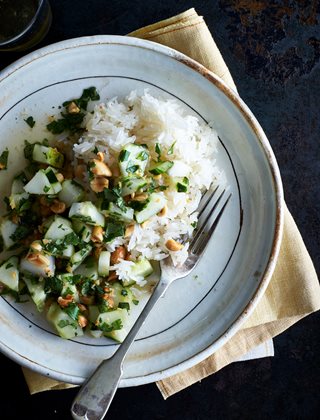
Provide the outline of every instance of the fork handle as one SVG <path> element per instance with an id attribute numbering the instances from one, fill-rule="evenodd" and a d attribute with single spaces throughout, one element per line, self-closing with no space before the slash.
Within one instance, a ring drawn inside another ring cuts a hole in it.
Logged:
<path id="1" fill-rule="evenodd" d="M 156 303 L 165 292 L 169 283 L 161 279 L 160 280 L 140 315 L 136 321 L 125 339 L 111 358 L 103 361 L 94 372 L 90 378 L 83 384 L 72 404 L 71 411 L 73 418 L 77 420 L 99 420 L 103 418 L 109 407 L 112 401 L 123 373 L 123 361 L 129 349 L 150 312 Z"/>

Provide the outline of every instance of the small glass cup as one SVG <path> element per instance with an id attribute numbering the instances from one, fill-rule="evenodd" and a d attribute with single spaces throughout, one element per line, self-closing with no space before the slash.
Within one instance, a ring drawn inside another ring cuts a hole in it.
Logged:
<path id="1" fill-rule="evenodd" d="M 52 19 L 52 15 L 50 5 L 47 0 L 0 0 L 0 51 L 23 51 L 28 49 L 39 43 L 46 35 L 51 25 Z M 6 26 L 2 23 L 6 21 Z"/>

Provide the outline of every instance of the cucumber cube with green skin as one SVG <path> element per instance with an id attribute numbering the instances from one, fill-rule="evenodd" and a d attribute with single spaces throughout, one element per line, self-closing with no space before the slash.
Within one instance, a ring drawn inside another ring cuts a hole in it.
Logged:
<path id="1" fill-rule="evenodd" d="M 55 175 L 56 170 L 50 167 L 45 170 L 42 169 L 38 171 L 28 183 L 24 186 L 24 190 L 29 194 L 48 195 L 54 195 L 58 193 L 62 188 Z"/>
<path id="2" fill-rule="evenodd" d="M 61 153 L 55 148 L 49 147 L 42 145 L 38 144 L 34 144 L 32 155 L 32 159 L 37 162 L 47 164 L 57 168 L 61 168 L 63 166 L 64 162 L 64 155 Z"/>
<path id="3" fill-rule="evenodd" d="M 128 310 L 124 309 L 117 308 L 117 309 L 111 311 L 105 312 L 99 314 L 96 321 L 98 328 L 102 330 L 104 336 L 109 337 L 118 342 L 122 342 L 126 336 L 128 332 L 128 328 L 126 328 L 128 321 Z"/>
<path id="4" fill-rule="evenodd" d="M 29 260 L 26 256 L 20 259 L 20 269 L 22 272 L 29 273 L 35 276 L 42 277 L 50 277 L 54 276 L 55 270 L 55 259 L 53 256 L 46 254 L 40 254 L 47 259 L 48 263 L 48 264 L 39 265 L 37 262 L 33 262 Z"/>
<path id="5" fill-rule="evenodd" d="M 23 211 L 28 209 L 32 206 L 31 205 L 30 201 L 29 203 L 27 202 L 29 198 L 29 193 L 25 192 L 21 192 L 23 193 L 15 193 L 10 195 L 9 198 L 9 204 L 11 208 L 11 209 L 15 209 L 18 211 Z"/>
<path id="6" fill-rule="evenodd" d="M 88 201 L 84 202 L 79 202 L 73 203 L 69 211 L 69 217 L 73 219 L 78 219 L 90 225 L 101 226 L 103 227 L 105 223 L 105 219 L 98 209 L 93 203 Z"/>
<path id="7" fill-rule="evenodd" d="M 92 230 L 93 230 L 92 226 L 90 226 L 78 219 L 72 219 L 72 226 L 77 235 L 85 242 L 90 242 L 91 238 Z"/>
<path id="8" fill-rule="evenodd" d="M 170 161 L 162 161 L 154 163 L 149 169 L 149 172 L 153 174 L 154 175 L 158 175 L 163 174 L 168 172 L 170 168 L 174 165 L 174 163 Z"/>
<path id="9" fill-rule="evenodd" d="M 101 251 L 98 261 L 98 274 L 101 276 L 105 277 L 109 275 L 110 262 L 111 254 L 109 251 Z"/>
<path id="10" fill-rule="evenodd" d="M 136 261 L 134 265 L 131 267 L 129 276 L 130 278 L 126 280 L 121 280 L 123 285 L 123 286 L 127 287 L 133 285 L 131 284 L 135 284 L 135 279 L 143 277 L 144 279 L 151 275 L 153 272 L 153 268 L 150 262 L 145 258 L 141 258 L 140 260 Z"/>
<path id="11" fill-rule="evenodd" d="M 121 190 L 121 194 L 122 196 L 126 196 L 136 192 L 142 189 L 147 185 L 147 181 L 145 178 L 127 177 L 121 181 L 122 186 Z"/>
<path id="12" fill-rule="evenodd" d="M 80 302 L 79 293 L 75 284 L 73 284 L 70 280 L 70 274 L 60 274 L 57 276 L 63 283 L 63 287 L 61 292 L 61 296 L 64 297 L 68 295 L 70 295 L 73 297 L 73 301 L 76 302 Z"/>
<path id="13" fill-rule="evenodd" d="M 45 235 L 45 239 L 51 239 L 53 240 L 62 239 L 67 235 L 74 232 L 72 228 L 72 226 L 71 222 L 67 219 L 60 216 L 56 216 L 47 230 Z"/>
<path id="14" fill-rule="evenodd" d="M 129 310 L 133 299 L 133 295 L 131 290 L 127 287 L 124 287 L 120 282 L 116 281 L 117 282 L 114 282 L 108 286 L 110 290 L 110 294 L 113 300 L 115 308 L 119 307 L 123 309 Z"/>
<path id="15" fill-rule="evenodd" d="M 121 151 L 118 158 L 119 162 L 119 166 L 122 176 L 127 176 L 134 175 L 143 176 L 144 173 L 149 160 L 149 151 L 144 147 L 140 145 L 130 143 L 125 146 Z"/>
<path id="16" fill-rule="evenodd" d="M 78 325 L 77 321 L 71 318 L 58 304 L 54 302 L 50 307 L 47 314 L 47 318 L 53 325 L 58 333 L 62 338 L 69 339 L 76 337 L 82 336 L 83 332 L 82 328 Z"/>
<path id="17" fill-rule="evenodd" d="M 2 264 L 0 267 L 0 282 L 5 285 L 12 290 L 18 292 L 19 290 L 19 276 L 18 263 L 19 261 L 18 257 L 12 256 L 4 262 Z"/>
<path id="18" fill-rule="evenodd" d="M 3 242 L 5 249 L 7 249 L 14 245 L 15 243 L 12 239 L 11 237 L 15 232 L 18 227 L 18 225 L 14 223 L 10 220 L 8 219 L 4 219 L 1 224 L 0 227 L 0 232 Z"/>
<path id="19" fill-rule="evenodd" d="M 77 269 L 80 265 L 90 253 L 92 250 L 92 246 L 88 245 L 87 245 L 81 249 L 73 254 L 70 259 L 68 264 L 67 269 L 68 272 L 72 272 Z"/>
<path id="20" fill-rule="evenodd" d="M 23 279 L 27 287 L 31 297 L 36 306 L 38 311 L 42 312 L 44 308 L 47 296 L 44 290 L 44 281 L 33 279 L 35 278 L 29 278 L 28 276 L 24 276 Z"/>
<path id="21" fill-rule="evenodd" d="M 80 274 L 82 278 L 83 277 L 88 278 L 92 280 L 97 280 L 98 278 L 98 262 L 92 257 L 88 257 L 74 272 L 75 275 Z"/>
<path id="22" fill-rule="evenodd" d="M 157 193 L 152 193 L 149 197 L 149 201 L 146 205 L 141 211 L 135 212 L 135 217 L 136 221 L 140 224 L 149 219 L 156 214 L 161 211 L 166 204 L 167 201 L 163 194 Z"/>
<path id="23" fill-rule="evenodd" d="M 120 209 L 117 205 L 112 202 L 110 202 L 107 211 L 104 211 L 107 215 L 116 220 L 120 220 L 124 222 L 129 223 L 133 221 L 134 215 L 134 211 L 132 208 L 126 207 L 124 209 Z"/>
<path id="24" fill-rule="evenodd" d="M 56 216 L 49 227 L 45 234 L 45 239 L 49 239 L 54 241 L 57 240 L 61 240 L 65 238 L 69 233 L 74 233 L 71 222 L 69 220 L 59 216 Z M 74 253 L 74 246 L 71 244 L 69 244 L 62 250 L 61 257 L 66 258 L 70 258 Z"/>
<path id="25" fill-rule="evenodd" d="M 67 207 L 71 207 L 72 203 L 79 202 L 84 199 L 85 194 L 84 190 L 79 184 L 72 180 L 68 179 L 65 179 L 62 184 L 62 188 L 58 195 L 58 199 L 66 204 Z"/>

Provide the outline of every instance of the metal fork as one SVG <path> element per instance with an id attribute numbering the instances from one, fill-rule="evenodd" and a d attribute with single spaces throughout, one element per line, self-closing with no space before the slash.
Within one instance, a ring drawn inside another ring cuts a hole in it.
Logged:
<path id="1" fill-rule="evenodd" d="M 194 269 L 201 257 L 212 235 L 215 230 L 231 196 L 231 193 L 225 200 L 221 200 L 225 194 L 226 190 L 220 191 L 218 186 L 214 191 L 210 190 L 204 195 L 199 205 L 198 226 L 192 239 L 189 246 L 189 254 L 185 263 L 179 267 L 174 267 L 169 258 L 164 259 L 160 262 L 161 272 L 161 277 L 146 305 L 125 339 L 111 358 L 104 360 L 98 367 L 89 379 L 83 384 L 72 405 L 71 412 L 74 419 L 80 420 L 99 420 L 103 418 L 107 411 L 112 401 L 123 373 L 123 360 L 150 312 L 159 299 L 162 297 L 169 286 L 174 280 L 182 278 L 188 275 Z"/>

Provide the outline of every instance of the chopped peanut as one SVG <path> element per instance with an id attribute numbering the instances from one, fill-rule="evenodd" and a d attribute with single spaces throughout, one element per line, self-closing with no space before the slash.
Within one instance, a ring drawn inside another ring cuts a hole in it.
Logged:
<path id="1" fill-rule="evenodd" d="M 97 153 L 97 159 L 102 162 L 104 161 L 104 153 L 100 151 L 100 152 Z"/>
<path id="2" fill-rule="evenodd" d="M 106 188 L 108 188 L 109 184 L 109 180 L 106 178 L 102 176 L 96 176 L 92 181 L 91 179 L 90 185 L 91 189 L 96 193 L 101 192 Z"/>
<path id="3" fill-rule="evenodd" d="M 134 202 L 135 201 L 141 202 L 144 201 L 148 198 L 148 194 L 146 193 L 138 193 L 140 194 L 135 194 L 134 198 Z"/>
<path id="4" fill-rule="evenodd" d="M 118 276 L 114 270 L 108 277 L 108 282 L 112 282 L 117 280 L 118 278 Z"/>
<path id="5" fill-rule="evenodd" d="M 80 112 L 80 108 L 77 106 L 75 102 L 71 102 L 68 106 L 67 109 L 68 113 L 72 114 L 76 114 Z"/>
<path id="6" fill-rule="evenodd" d="M 167 214 L 167 210 L 168 210 L 167 206 L 165 205 L 160 212 L 157 213 L 157 215 L 161 217 L 166 215 Z"/>
<path id="7" fill-rule="evenodd" d="M 49 259 L 45 256 L 41 254 L 37 253 L 30 253 L 27 257 L 27 258 L 31 263 L 40 267 L 47 267 L 51 264 L 50 263 Z"/>
<path id="8" fill-rule="evenodd" d="M 85 326 L 88 324 L 88 320 L 85 316 L 81 315 L 79 315 L 78 318 L 78 323 L 81 328 L 87 327 Z"/>
<path id="9" fill-rule="evenodd" d="M 80 303 L 77 304 L 77 305 L 80 311 L 83 312 L 87 311 L 87 307 L 84 305 Z"/>
<path id="10" fill-rule="evenodd" d="M 110 261 L 112 265 L 117 264 L 120 260 L 121 259 L 125 259 L 126 255 L 127 252 L 125 247 L 123 246 L 118 246 L 111 254 Z"/>
<path id="11" fill-rule="evenodd" d="M 94 226 L 91 236 L 91 240 L 94 242 L 102 242 L 103 240 L 103 230 L 101 226 Z"/>
<path id="12" fill-rule="evenodd" d="M 31 251 L 36 251 L 40 252 L 42 249 L 42 247 L 40 243 L 35 241 L 31 243 L 30 248 L 33 250 Z"/>
<path id="13" fill-rule="evenodd" d="M 60 307 L 64 308 L 68 306 L 69 304 L 73 302 L 73 296 L 70 294 L 69 294 L 64 298 L 61 296 L 58 297 L 57 301 L 60 306 Z"/>
<path id="14" fill-rule="evenodd" d="M 173 239 L 168 239 L 170 240 L 167 240 L 166 244 L 165 244 L 167 248 L 171 251 L 178 251 L 182 249 L 183 247 L 183 245 L 182 244 L 178 242 Z"/>
<path id="15" fill-rule="evenodd" d="M 141 226 L 144 230 L 150 222 L 151 221 L 147 220 L 145 221 L 141 224 Z"/>
<path id="16" fill-rule="evenodd" d="M 130 226 L 129 224 L 126 228 L 124 237 L 127 238 L 129 238 L 133 233 L 134 229 L 134 225 L 132 223 Z"/>
<path id="17" fill-rule="evenodd" d="M 107 303 L 109 308 L 113 308 L 114 306 L 114 300 L 112 296 L 110 294 L 106 293 L 103 296 L 103 301 L 104 299 Z"/>
<path id="18" fill-rule="evenodd" d="M 59 214 L 63 213 L 66 209 L 66 205 L 65 203 L 55 199 L 50 207 L 50 209 L 53 213 L 58 214 Z"/>
<path id="19" fill-rule="evenodd" d="M 64 178 L 63 174 L 59 173 L 58 174 L 57 172 L 56 177 L 58 181 L 58 182 L 62 183 L 64 179 Z"/>
<path id="20" fill-rule="evenodd" d="M 90 296 L 80 295 L 80 299 L 81 303 L 83 303 L 85 305 L 92 305 L 94 302 L 94 296 Z"/>
<path id="21" fill-rule="evenodd" d="M 110 169 L 107 165 L 107 164 L 98 159 L 94 159 L 90 162 L 92 162 L 92 167 L 91 165 L 90 170 L 93 175 L 100 176 L 104 176 L 108 177 L 112 176 L 112 173 Z"/>
<path id="22" fill-rule="evenodd" d="M 86 172 L 86 166 L 84 164 L 80 164 L 75 167 L 74 172 L 75 177 L 81 180 L 83 180 L 84 176 Z"/>

